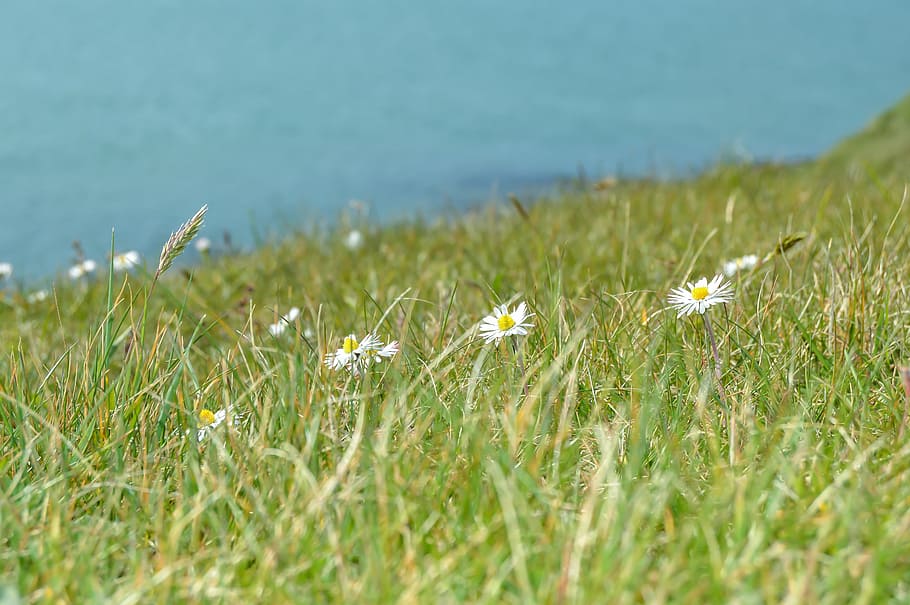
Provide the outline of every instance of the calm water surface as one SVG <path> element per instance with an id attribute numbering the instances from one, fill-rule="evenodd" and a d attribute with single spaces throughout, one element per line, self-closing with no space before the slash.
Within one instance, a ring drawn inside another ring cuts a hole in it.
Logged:
<path id="1" fill-rule="evenodd" d="M 526 188 L 577 174 L 580 164 L 589 173 L 691 171 L 732 152 L 785 160 L 816 154 L 861 125 L 910 89 L 910 1 L 768 0 L 764 2 L 620 0 L 579 0 L 569 3 L 517 0 L 404 1 L 212 0 L 6 0 L 0 8 L 0 259 L 15 263 L 18 276 L 40 276 L 66 267 L 73 239 L 81 240 L 92 257 L 103 259 L 113 227 L 120 245 L 154 255 L 167 233 L 206 201 L 211 208 L 207 232 L 214 239 L 224 228 L 249 244 L 254 223 L 265 232 L 328 221 L 352 198 L 368 200 L 377 219 L 400 218 L 488 198 L 492 192 Z"/>

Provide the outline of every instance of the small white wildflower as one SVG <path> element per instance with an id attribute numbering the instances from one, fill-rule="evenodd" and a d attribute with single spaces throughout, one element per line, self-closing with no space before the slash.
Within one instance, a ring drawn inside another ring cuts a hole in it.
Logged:
<path id="1" fill-rule="evenodd" d="M 751 269 L 757 265 L 759 259 L 757 255 L 751 254 L 753 255 L 747 255 L 728 261 L 723 264 L 723 272 L 727 277 L 731 277 L 740 271 Z"/>
<path id="2" fill-rule="evenodd" d="M 533 323 L 526 321 L 535 315 L 532 313 L 528 313 L 525 302 L 520 302 L 514 311 L 509 311 L 508 306 L 504 304 L 494 308 L 493 313 L 483 318 L 480 325 L 481 337 L 488 343 L 497 342 L 506 336 L 521 335 L 527 335 L 527 329 L 533 327 Z"/>
<path id="3" fill-rule="evenodd" d="M 76 280 L 94 272 L 97 268 L 97 263 L 93 260 L 87 259 L 72 266 L 68 271 L 68 275 L 72 280 Z"/>
<path id="4" fill-rule="evenodd" d="M 678 312 L 678 317 L 687 316 L 695 312 L 703 314 L 712 306 L 732 301 L 733 297 L 732 287 L 729 282 L 723 282 L 723 275 L 716 275 L 710 282 L 704 277 L 694 283 L 688 282 L 686 288 L 674 288 L 668 297 L 668 301 Z"/>
<path id="5" fill-rule="evenodd" d="M 296 307 L 292 307 L 286 315 L 280 317 L 276 323 L 269 325 L 268 330 L 272 336 L 277 337 L 282 335 L 290 324 L 297 320 L 300 314 L 300 309 Z"/>
<path id="6" fill-rule="evenodd" d="M 46 289 L 42 289 L 31 293 L 27 296 L 27 303 L 33 304 L 45 301 L 49 297 L 49 293 Z"/>
<path id="7" fill-rule="evenodd" d="M 384 348 L 380 339 L 372 334 L 368 334 L 359 342 L 354 334 L 349 334 L 344 340 L 341 348 L 337 349 L 335 353 L 330 353 L 325 356 L 324 361 L 325 365 L 334 370 L 345 368 L 349 369 L 352 373 L 357 374 L 369 363 L 370 357 Z"/>
<path id="8" fill-rule="evenodd" d="M 201 442 L 205 438 L 227 420 L 231 409 L 221 409 L 216 412 L 203 408 L 198 412 L 198 428 L 196 434 L 197 441 Z M 231 425 L 237 425 L 241 419 L 240 415 L 231 414 Z"/>
<path id="9" fill-rule="evenodd" d="M 117 254 L 112 258 L 112 267 L 115 272 L 127 271 L 138 265 L 141 261 L 141 255 L 136 251 L 128 251 L 128 252 Z"/>
<path id="10" fill-rule="evenodd" d="M 207 253 L 211 248 L 212 243 L 210 239 L 205 237 L 200 237 L 195 241 L 195 246 L 196 250 L 200 253 Z"/>
<path id="11" fill-rule="evenodd" d="M 0 262 L 0 280 L 4 280 L 10 278 L 13 273 L 13 265 L 7 262 Z"/>
<path id="12" fill-rule="evenodd" d="M 353 229 L 347 235 L 344 240 L 345 246 L 349 249 L 353 251 L 359 249 L 363 244 L 363 235 L 359 230 Z"/>

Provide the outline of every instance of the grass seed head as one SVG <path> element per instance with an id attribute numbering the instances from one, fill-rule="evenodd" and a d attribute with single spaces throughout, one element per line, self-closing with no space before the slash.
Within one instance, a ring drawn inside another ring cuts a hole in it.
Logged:
<path id="1" fill-rule="evenodd" d="M 186 248 L 189 243 L 194 239 L 199 232 L 203 224 L 205 215 L 207 211 L 207 205 L 203 205 L 194 216 L 182 225 L 177 231 L 173 232 L 163 247 L 161 253 L 157 270 L 155 276 L 155 281 L 173 264 L 174 260 L 180 256 Z"/>

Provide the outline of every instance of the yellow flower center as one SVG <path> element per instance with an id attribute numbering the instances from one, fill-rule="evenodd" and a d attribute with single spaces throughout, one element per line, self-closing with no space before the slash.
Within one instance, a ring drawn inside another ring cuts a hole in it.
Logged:
<path id="1" fill-rule="evenodd" d="M 199 413 L 199 424 L 204 427 L 212 424 L 215 420 L 215 414 L 211 410 L 207 409 L 202 409 Z"/>
<path id="2" fill-rule="evenodd" d="M 514 319 L 508 314 L 504 314 L 498 318 L 498 327 L 500 331 L 506 331 L 512 328 L 515 324 Z"/>
<path id="3" fill-rule="evenodd" d="M 709 291 L 707 287 L 694 287 L 691 292 L 692 298 L 695 300 L 701 300 L 705 299 L 708 295 Z"/>
<path id="4" fill-rule="evenodd" d="M 353 353 L 359 346 L 359 343 L 355 339 L 350 337 L 346 337 L 343 344 L 343 349 L 344 353 L 349 354 Z"/>

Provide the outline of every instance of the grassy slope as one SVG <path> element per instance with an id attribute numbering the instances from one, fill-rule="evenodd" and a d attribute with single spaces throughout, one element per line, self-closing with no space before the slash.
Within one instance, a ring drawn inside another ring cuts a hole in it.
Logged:
<path id="1" fill-rule="evenodd" d="M 205 262 L 188 280 L 176 273 L 159 286 L 150 302 L 143 339 L 125 347 L 128 326 L 141 326 L 147 277 L 114 282 L 110 314 L 106 284 L 58 288 L 55 301 L 30 305 L 14 294 L 0 310 L 0 573 L 29 602 L 334 602 L 897 603 L 910 601 L 910 443 L 899 429 L 904 403 L 894 366 L 909 359 L 910 258 L 901 178 L 821 177 L 777 168 L 722 167 L 692 183 L 625 183 L 606 192 L 580 191 L 534 205 L 525 217 L 506 204 L 440 225 L 402 225 L 370 231 L 363 250 L 352 254 L 331 237 L 302 237 L 246 255 Z M 714 317 L 725 365 L 723 378 L 734 422 L 713 390 L 701 323 L 662 311 L 667 290 L 693 275 L 712 273 L 728 256 L 772 250 L 781 235 L 797 231 L 812 234 L 800 246 L 736 280 L 736 301 Z M 373 328 L 402 342 L 403 354 L 359 383 L 324 371 L 319 360 L 347 331 Z M 474 326 L 497 299 L 526 298 L 536 313 L 536 326 L 522 346 L 527 394 L 513 352 L 470 341 Z M 230 406 L 246 416 L 242 424 L 198 445 L 182 433 L 194 426 L 194 409 Z M 316 336 L 272 338 L 264 327 L 292 303 L 304 308 L 295 329 Z"/>
<path id="2" fill-rule="evenodd" d="M 910 96 L 907 96 L 891 108 L 879 116 L 863 131 L 844 140 L 828 153 L 820 162 L 822 166 L 839 170 L 855 166 L 861 169 L 870 169 L 884 174 L 899 173 L 907 177 L 910 173 Z"/>

